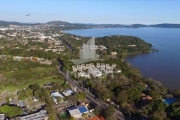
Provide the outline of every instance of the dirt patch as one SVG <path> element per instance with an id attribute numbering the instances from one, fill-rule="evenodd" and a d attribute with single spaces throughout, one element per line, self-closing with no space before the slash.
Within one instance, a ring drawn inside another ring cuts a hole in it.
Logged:
<path id="1" fill-rule="evenodd" d="M 37 108 L 35 109 L 42 108 L 40 107 L 44 104 L 42 102 L 38 101 L 30 101 L 26 100 L 25 103 L 26 104 L 28 109 L 32 110 L 33 108 Z"/>

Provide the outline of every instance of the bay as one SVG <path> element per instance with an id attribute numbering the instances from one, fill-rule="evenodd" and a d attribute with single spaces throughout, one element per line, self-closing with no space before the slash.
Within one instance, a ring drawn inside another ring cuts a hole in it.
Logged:
<path id="1" fill-rule="evenodd" d="M 141 72 L 144 77 L 149 77 L 161 82 L 162 84 L 170 89 L 180 89 L 180 29 L 176 28 L 161 28 L 145 27 L 143 28 L 107 28 L 91 29 L 87 29 L 69 30 L 63 31 L 66 33 L 74 34 L 75 35 L 93 37 L 98 37 L 114 35 L 129 35 L 138 37 L 149 43 L 153 44 L 153 48 L 159 50 L 159 52 L 152 52 L 148 54 L 140 54 L 128 56 L 126 59 L 129 62 L 135 67 L 137 67 Z"/>

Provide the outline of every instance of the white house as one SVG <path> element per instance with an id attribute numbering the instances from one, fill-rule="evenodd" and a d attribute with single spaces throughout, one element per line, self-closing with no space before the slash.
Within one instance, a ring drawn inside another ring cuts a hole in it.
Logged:
<path id="1" fill-rule="evenodd" d="M 54 102 L 57 104 L 58 104 L 57 99 L 58 98 L 63 99 L 64 97 L 61 93 L 57 92 L 53 92 L 51 93 L 51 97 L 52 97 Z"/>
<path id="2" fill-rule="evenodd" d="M 81 118 L 83 113 L 88 113 L 89 112 L 86 106 L 75 106 L 71 107 L 67 109 L 71 116 L 75 118 Z"/>
<path id="3" fill-rule="evenodd" d="M 69 96 L 73 94 L 74 92 L 70 89 L 67 90 L 62 92 L 64 96 Z"/>

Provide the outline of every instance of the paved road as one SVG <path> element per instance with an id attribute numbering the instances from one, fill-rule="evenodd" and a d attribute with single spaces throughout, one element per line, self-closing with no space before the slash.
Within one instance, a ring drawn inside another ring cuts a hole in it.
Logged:
<path id="1" fill-rule="evenodd" d="M 67 82 L 68 82 L 75 87 L 76 87 L 77 91 L 83 92 L 87 94 L 86 95 L 87 99 L 88 99 L 92 102 L 98 105 L 100 107 L 98 108 L 104 109 L 108 109 L 106 108 L 110 105 L 105 102 L 99 99 L 96 99 L 94 95 L 91 93 L 87 91 L 82 88 L 76 83 L 75 83 L 73 79 L 69 77 L 68 72 L 67 74 L 61 71 L 58 72 L 61 74 L 66 78 Z M 118 120 L 125 120 L 124 116 L 123 116 L 122 112 L 118 111 L 120 110 L 115 109 L 115 113 Z"/>

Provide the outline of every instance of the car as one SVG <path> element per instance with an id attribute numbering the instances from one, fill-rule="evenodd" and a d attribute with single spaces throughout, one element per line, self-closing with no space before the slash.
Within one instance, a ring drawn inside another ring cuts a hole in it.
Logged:
<path id="1" fill-rule="evenodd" d="M 26 110 L 28 109 L 24 106 L 20 107 L 24 110 Z"/>
<path id="2" fill-rule="evenodd" d="M 37 109 L 33 109 L 33 111 L 37 111 Z"/>
<path id="3" fill-rule="evenodd" d="M 10 104 L 15 104 L 14 101 L 10 101 Z"/>
<path id="4" fill-rule="evenodd" d="M 22 112 L 26 115 L 29 113 L 27 112 L 29 111 L 25 110 Z"/>

